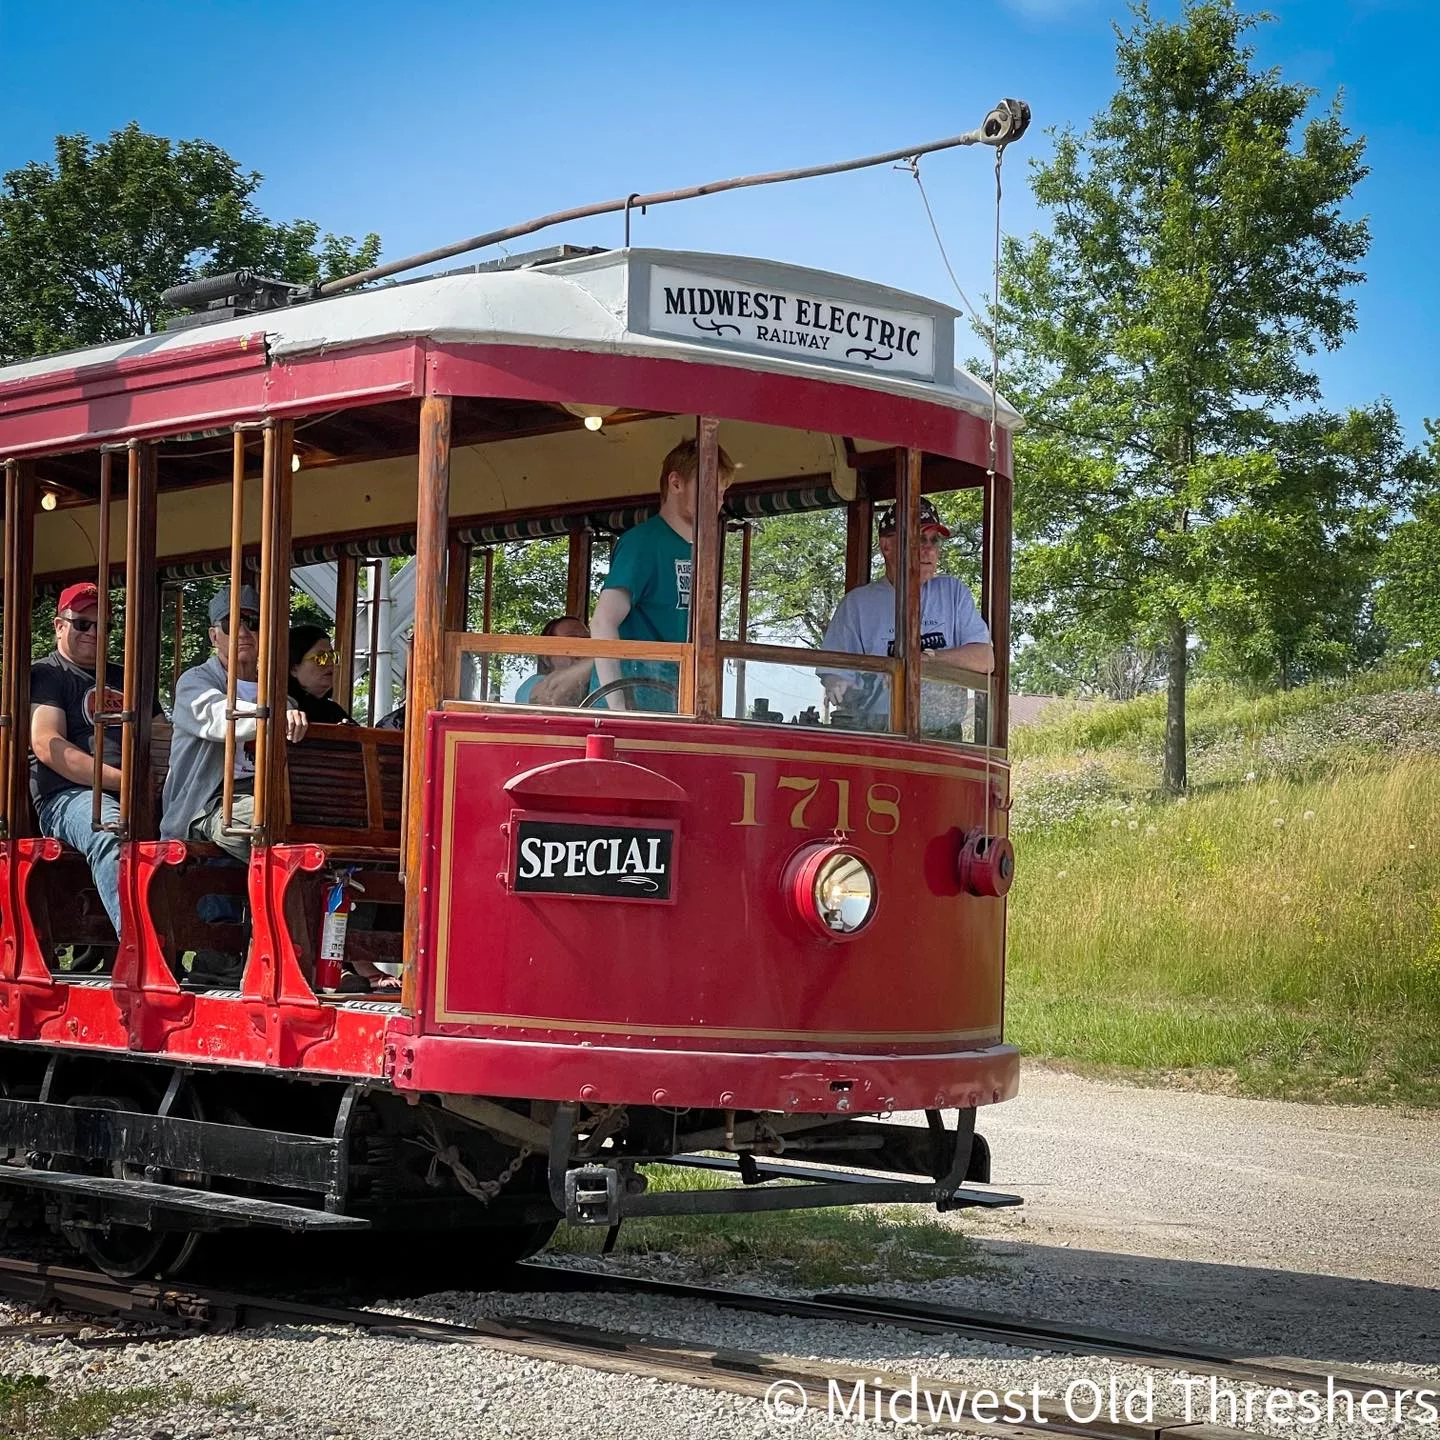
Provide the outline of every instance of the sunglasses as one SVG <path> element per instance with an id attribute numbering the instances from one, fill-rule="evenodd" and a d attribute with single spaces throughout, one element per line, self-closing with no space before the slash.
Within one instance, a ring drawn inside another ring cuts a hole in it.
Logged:
<path id="1" fill-rule="evenodd" d="M 66 621 L 74 631 L 80 634 L 86 634 L 98 628 L 98 620 L 62 614 L 60 618 Z"/>
<path id="2" fill-rule="evenodd" d="M 328 668 L 334 666 L 337 662 L 337 655 L 332 649 L 305 656 L 305 660 L 321 668 Z"/>
<path id="3" fill-rule="evenodd" d="M 259 624 L 259 615 L 254 613 L 241 611 L 239 618 L 240 627 L 252 633 L 258 632 Z M 225 616 L 217 623 L 223 634 L 229 634 L 229 617 Z"/>

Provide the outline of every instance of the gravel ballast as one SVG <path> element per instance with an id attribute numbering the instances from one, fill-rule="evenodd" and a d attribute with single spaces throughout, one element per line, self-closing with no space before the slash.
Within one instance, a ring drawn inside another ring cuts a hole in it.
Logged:
<path id="1" fill-rule="evenodd" d="M 1352 1370 L 1368 1364 L 1440 1388 L 1440 1297 L 1431 1287 L 1440 1229 L 1440 1119 L 1374 1110 L 1331 1110 L 1102 1084 L 1031 1070 L 1022 1099 L 981 1117 L 995 1153 L 995 1184 L 1027 1195 L 1027 1214 L 949 1217 L 982 1240 L 992 1263 L 987 1273 L 918 1285 L 873 1287 L 918 1298 L 1226 1345 L 1258 1355 L 1291 1355 Z M 46 1374 L 60 1393 L 148 1385 L 196 1397 L 118 1422 L 106 1434 L 186 1440 L 305 1436 L 336 1440 L 500 1435 L 572 1440 L 578 1426 L 590 1436 L 851 1434 L 860 1423 L 810 1412 L 794 1425 L 770 1417 L 758 1400 L 509 1355 L 473 1346 L 429 1343 L 336 1330 L 289 1327 L 101 1351 L 72 1345 L 0 1341 L 3 1374 Z M 688 1301 L 617 1294 L 448 1294 L 396 1301 L 386 1309 L 463 1323 L 487 1316 L 534 1315 L 724 1347 L 939 1378 L 969 1386 L 1062 1394 L 1077 1381 L 1076 1404 L 1089 1400 L 1085 1382 L 1138 1394 L 1152 1380 L 1156 1413 L 1177 1414 L 1184 1398 L 1177 1375 L 1091 1356 L 1028 1352 L 957 1337 L 922 1336 L 894 1326 L 857 1326 L 750 1315 Z M 1262 1401 L 1251 1429 L 1274 1435 L 1356 1440 L 1382 1435 L 1440 1436 L 1438 1424 L 1404 1424 L 1264 1422 Z M 643 1265 L 650 1274 L 684 1275 L 659 1257 Z M 1210 1419 L 1203 1387 L 1195 1419 Z M 752 1283 L 772 1289 L 777 1276 L 755 1276 Z"/>

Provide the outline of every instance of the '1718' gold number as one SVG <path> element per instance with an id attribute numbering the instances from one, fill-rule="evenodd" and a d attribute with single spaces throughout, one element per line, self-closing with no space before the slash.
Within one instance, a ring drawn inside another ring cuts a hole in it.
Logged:
<path id="1" fill-rule="evenodd" d="M 789 809 L 789 828 L 800 830 L 811 829 L 845 833 L 855 829 L 851 816 L 851 781 L 833 778 L 827 782 L 817 777 L 782 775 L 775 780 L 775 792 L 788 791 L 798 795 Z M 900 789 L 892 784 L 876 783 L 867 788 L 865 826 L 871 833 L 888 836 L 896 833 L 900 825 Z M 758 802 L 758 777 L 756 772 L 735 771 L 742 784 L 741 818 L 731 822 L 733 826 L 750 827 L 764 826 L 771 821 L 760 817 Z M 822 794 L 828 797 L 832 786 L 834 795 L 834 810 L 824 800 L 814 804 Z"/>

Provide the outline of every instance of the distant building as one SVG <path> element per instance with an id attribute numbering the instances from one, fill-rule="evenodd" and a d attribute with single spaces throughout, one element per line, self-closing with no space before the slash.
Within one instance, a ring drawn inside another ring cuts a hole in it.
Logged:
<path id="1" fill-rule="evenodd" d="M 1011 728 L 1038 723 L 1050 707 L 1062 702 L 1075 703 L 1087 703 L 1083 701 L 1076 702 L 1072 697 L 1044 695 L 1016 694 L 1012 693 L 1009 698 L 1009 710 Z"/>

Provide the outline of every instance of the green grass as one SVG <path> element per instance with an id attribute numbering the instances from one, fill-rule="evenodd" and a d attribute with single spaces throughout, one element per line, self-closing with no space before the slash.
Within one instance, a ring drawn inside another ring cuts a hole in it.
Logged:
<path id="1" fill-rule="evenodd" d="M 796 1286 L 817 1288 L 875 1283 L 884 1280 L 919 1281 L 982 1272 L 987 1266 L 976 1243 L 961 1231 L 909 1208 L 869 1206 L 738 1215 L 706 1215 L 683 1218 L 648 1218 L 625 1221 L 614 1253 L 634 1257 L 672 1256 L 688 1275 L 706 1279 L 756 1273 Z M 720 1175 L 676 1167 L 646 1166 L 652 1190 L 728 1189 L 733 1182 Z M 549 1248 L 557 1254 L 598 1254 L 606 1232 L 592 1228 L 562 1226 Z"/>
<path id="2" fill-rule="evenodd" d="M 0 1436 L 26 1437 L 30 1440 L 76 1440 L 100 1434 L 121 1419 L 137 1420 L 177 1405 L 189 1403 L 194 1397 L 188 1386 L 111 1388 L 98 1386 L 70 1396 L 55 1391 L 48 1377 L 36 1374 L 0 1375 Z M 229 1403 L 219 1396 L 207 1397 L 206 1403 L 217 1409 Z"/>
<path id="3" fill-rule="evenodd" d="M 1091 739 L 1107 727 L 1130 740 L 1077 755 L 1051 748 L 1056 735 L 1085 722 L 1074 715 L 1049 728 L 1016 769 L 1017 884 L 1011 898 L 1007 1035 L 1027 1053 L 1084 1068 L 1175 1078 L 1274 1096 L 1440 1105 L 1440 700 L 1428 692 L 1395 692 L 1309 689 L 1257 700 L 1211 692 L 1197 755 L 1200 784 L 1185 802 L 1160 801 L 1145 735 L 1154 699 L 1123 706 L 1084 733 Z"/>

